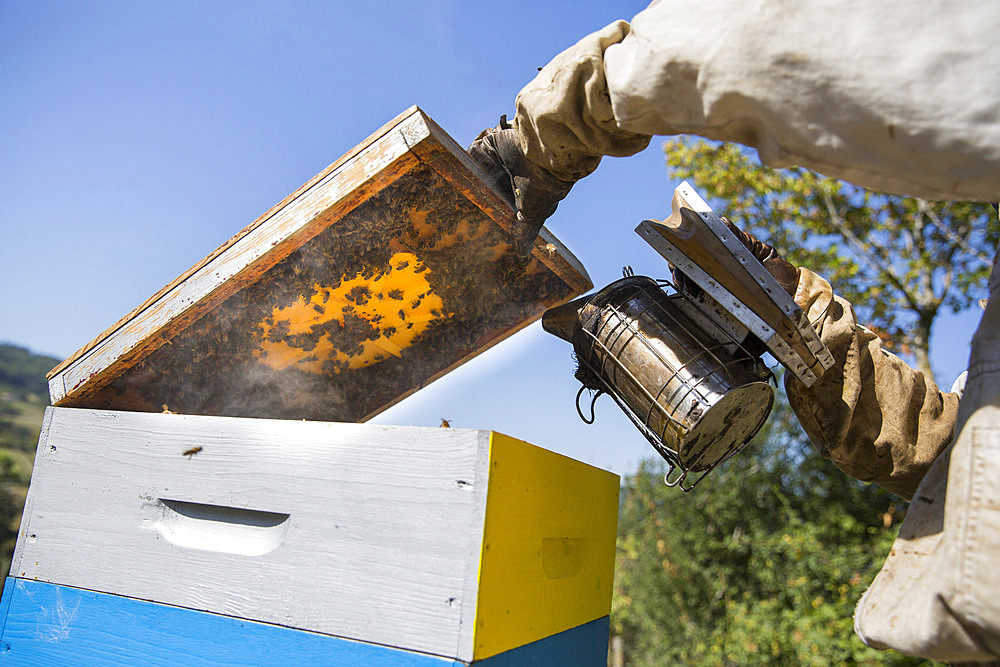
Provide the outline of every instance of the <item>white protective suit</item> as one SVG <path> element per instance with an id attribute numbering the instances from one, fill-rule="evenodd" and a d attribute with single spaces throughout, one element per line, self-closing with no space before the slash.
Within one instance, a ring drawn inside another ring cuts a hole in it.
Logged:
<path id="1" fill-rule="evenodd" d="M 591 35 L 556 57 L 518 96 L 514 127 L 527 158 L 568 182 L 592 172 L 603 155 L 627 156 L 647 146 L 651 135 L 688 133 L 755 146 L 763 162 L 774 167 L 799 165 L 873 189 L 932 199 L 998 200 L 1000 188 L 1000 6 L 990 1 L 830 0 L 677 0 L 656 2 L 629 22 L 619 21 Z M 886 564 L 857 607 L 856 632 L 869 645 L 947 661 L 989 661 L 1000 654 L 1000 297 L 990 300 L 972 344 L 967 385 L 961 401 L 881 349 L 878 339 L 857 325 L 850 305 L 834 296 L 823 279 L 803 269 L 796 300 L 809 312 L 838 363 L 813 390 L 789 383 L 788 394 L 807 432 L 820 451 L 849 473 L 914 498 Z M 990 295 L 1000 295 L 1000 268 L 995 262 Z M 834 409 L 837 419 L 825 425 L 815 416 Z"/>

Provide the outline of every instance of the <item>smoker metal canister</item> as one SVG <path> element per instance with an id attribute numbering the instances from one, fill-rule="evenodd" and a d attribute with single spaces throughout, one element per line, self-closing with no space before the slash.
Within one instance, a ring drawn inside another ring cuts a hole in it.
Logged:
<path id="1" fill-rule="evenodd" d="M 773 391 L 761 374 L 762 363 L 735 344 L 720 345 L 677 306 L 681 295 L 668 295 L 649 277 L 634 276 L 617 281 L 598 292 L 547 312 L 542 322 L 546 330 L 572 342 L 581 366 L 578 376 L 586 385 L 610 393 L 668 462 L 686 471 L 707 471 L 744 446 L 766 421 L 773 402 Z"/>

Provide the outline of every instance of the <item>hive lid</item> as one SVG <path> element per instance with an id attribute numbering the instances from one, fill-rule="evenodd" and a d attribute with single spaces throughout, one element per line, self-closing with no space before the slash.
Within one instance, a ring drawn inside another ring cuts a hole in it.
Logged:
<path id="1" fill-rule="evenodd" d="M 347 421 L 366 420 L 539 318 L 546 309 L 586 292 L 592 285 L 580 262 L 544 228 L 527 260 L 518 259 L 505 233 L 515 218 L 512 207 L 459 145 L 418 108 L 412 107 L 361 143 L 49 373 L 52 405 L 143 411 L 170 410 L 183 413 Z"/>

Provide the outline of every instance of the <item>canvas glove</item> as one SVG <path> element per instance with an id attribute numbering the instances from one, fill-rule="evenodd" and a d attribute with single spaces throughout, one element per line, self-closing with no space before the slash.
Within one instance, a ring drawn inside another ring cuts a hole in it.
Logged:
<path id="1" fill-rule="evenodd" d="M 468 150 L 468 154 L 486 171 L 492 183 L 514 203 L 517 213 L 516 220 L 511 231 L 514 245 L 522 256 L 529 255 L 542 224 L 556 209 L 558 202 L 565 197 L 573 185 L 573 181 L 564 181 L 556 177 L 542 167 L 529 161 L 525 156 L 516 130 L 507 123 L 506 116 L 502 116 L 499 124 L 480 133 Z"/>

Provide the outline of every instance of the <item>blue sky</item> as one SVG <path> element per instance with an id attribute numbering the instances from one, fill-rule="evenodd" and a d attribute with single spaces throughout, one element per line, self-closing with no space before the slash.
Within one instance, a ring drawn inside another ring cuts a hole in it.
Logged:
<path id="1" fill-rule="evenodd" d="M 463 146 L 504 113 L 512 114 L 514 96 L 552 56 L 589 32 L 642 10 L 643 2 L 276 2 L 37 2 L 5 0 L 0 11 L 0 340 L 65 358 L 398 113 L 417 103 Z M 542 332 L 537 323 L 376 418 L 376 422 L 437 426 L 444 417 L 457 427 L 493 429 L 624 474 L 655 452 L 606 398 L 599 400 L 596 425 L 582 425 L 573 404 L 577 388 L 568 344 Z M 667 216 L 672 189 L 657 139 L 647 151 L 627 159 L 606 159 L 597 172 L 577 185 L 547 225 L 585 264 L 596 286 L 618 278 L 625 263 L 654 278 L 665 275 L 665 264 L 632 230 L 640 220 Z M 948 382 L 964 368 L 976 312 L 939 323 L 932 357 L 939 377 Z"/>

